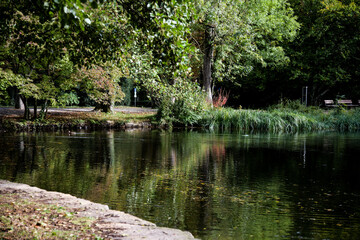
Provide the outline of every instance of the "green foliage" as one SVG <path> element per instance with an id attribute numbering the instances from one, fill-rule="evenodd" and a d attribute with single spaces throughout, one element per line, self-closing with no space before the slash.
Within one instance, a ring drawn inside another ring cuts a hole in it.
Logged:
<path id="1" fill-rule="evenodd" d="M 94 0 L 89 1 L 83 0 L 34 0 L 30 1 L 14 0 L 2 0 L 0 4 L 0 11 L 2 16 L 3 16 L 0 22 L 1 29 L 1 33 L 6 33 L 6 24 L 12 19 L 12 15 L 17 11 L 21 11 L 25 14 L 31 13 L 40 17 L 41 22 L 45 22 L 50 20 L 57 17 L 62 25 L 62 27 L 69 28 L 69 24 L 79 30 L 84 30 L 85 26 L 91 23 L 91 21 L 86 10 L 90 7 L 94 8 L 98 7 L 99 3 L 103 3 L 103 0 Z"/>
<path id="2" fill-rule="evenodd" d="M 198 85 L 194 83 L 187 81 L 182 80 L 178 80 L 175 84 L 171 85 L 163 85 L 158 83 L 147 86 L 156 96 L 159 102 L 159 107 L 157 117 L 160 124 L 166 124 L 170 126 L 176 125 L 185 126 L 193 125 L 201 119 L 202 112 L 209 107 L 205 101 L 205 97 Z"/>
<path id="3" fill-rule="evenodd" d="M 263 0 L 246 1 L 238 0 L 211 1 L 169 0 L 131 1 L 61 0 L 35 1 L 29 2 L 17 0 L 13 1 L 5 0 L 0 3 L 1 26 L 0 49 L 1 74 L 0 93 L 10 86 L 19 88 L 21 97 L 51 105 L 66 105 L 79 103 L 75 91 L 85 91 L 90 98 L 100 104 L 110 105 L 114 102 L 123 100 L 126 88 L 126 102 L 130 103 L 130 85 L 119 87 L 119 78 L 134 79 L 134 84 L 145 90 L 153 103 L 160 108 L 159 117 L 163 123 L 191 125 L 199 121 L 199 109 L 206 108 L 204 103 L 198 103 L 204 99 L 195 83 L 189 83 L 201 77 L 201 59 L 209 52 L 210 81 L 215 80 L 216 84 L 227 81 L 227 89 L 234 89 L 232 99 L 240 98 L 236 88 L 242 85 L 260 92 L 273 89 L 260 99 L 278 98 L 283 91 L 287 98 L 296 98 L 291 90 L 307 84 L 311 90 L 310 98 L 315 102 L 328 93 L 335 95 L 340 87 L 352 98 L 358 97 L 359 61 L 359 2 L 331 0 L 321 1 Z M 285 112 L 316 113 L 318 109 L 304 108 L 295 101 L 276 106 Z M 70 77 L 77 69 L 81 69 L 74 82 Z M 212 90 L 214 82 L 210 82 L 206 87 Z M 296 36 L 300 26 L 298 20 L 302 25 L 300 34 Z M 285 118 L 296 120 L 290 114 Z"/>
<path id="4" fill-rule="evenodd" d="M 99 104 L 108 106 L 112 106 L 115 102 L 119 102 L 123 100 L 124 94 L 121 89 L 119 82 L 122 76 L 121 70 L 119 71 L 118 67 L 107 62 L 104 66 L 97 66 L 95 65 L 88 69 L 83 67 L 76 72 L 73 76 L 74 79 L 79 82 L 81 89 L 85 91 L 92 100 Z"/>
<path id="5" fill-rule="evenodd" d="M 0 96 L 8 87 L 13 86 L 18 87 L 20 90 L 20 94 L 26 97 L 33 97 L 37 100 L 40 96 L 40 89 L 36 84 L 35 85 L 31 79 L 21 76 L 23 75 L 13 73 L 11 70 L 5 70 L 1 68 L 0 69 L 0 87 L 1 85 L 0 92 Z"/>
<path id="6" fill-rule="evenodd" d="M 215 32 L 212 37 L 203 39 L 208 45 L 204 44 L 203 52 L 206 52 L 206 48 L 214 47 L 212 63 L 212 77 L 215 81 L 220 82 L 224 80 L 229 80 L 236 81 L 241 77 L 246 76 L 253 70 L 255 66 L 270 67 L 275 67 L 287 64 L 289 60 L 281 46 L 281 42 L 293 40 L 299 27 L 293 12 L 285 0 L 268 1 L 270 0 L 242 1 L 239 0 L 235 1 L 198 1 L 196 4 L 199 15 L 198 23 L 194 25 L 194 32 L 209 32 L 211 27 Z M 202 39 L 194 37 L 198 39 L 197 43 Z"/>
<path id="7" fill-rule="evenodd" d="M 127 13 L 134 28 L 138 30 L 137 41 L 138 45 L 136 50 L 141 54 L 146 53 L 152 55 L 153 61 L 146 62 L 153 67 L 158 68 L 158 74 L 163 80 L 172 81 L 177 78 L 182 76 L 189 71 L 190 54 L 194 51 L 194 47 L 187 41 L 187 35 L 190 31 L 189 27 L 189 23 L 192 19 L 192 4 L 190 0 L 180 1 L 173 0 L 171 1 L 123 1 L 122 6 Z"/>
<path id="8" fill-rule="evenodd" d="M 356 108 L 358 109 L 346 110 L 339 110 L 341 111 L 336 110 L 332 111 L 327 117 L 327 121 L 332 128 L 341 131 L 350 131 L 359 130 L 360 128 L 360 121 L 359 123 L 360 115 L 360 109 Z"/>
<path id="9" fill-rule="evenodd" d="M 214 129 L 233 130 L 240 130 L 253 131 L 251 130 L 270 132 L 291 132 L 308 131 L 331 130 L 336 130 L 343 131 L 360 129 L 359 115 L 360 111 L 356 110 L 347 111 L 340 114 L 336 111 L 330 113 L 326 113 L 321 111 L 309 111 L 293 110 L 289 108 L 275 108 L 269 111 L 259 110 L 242 110 L 224 109 L 210 110 L 205 113 L 199 123 L 204 126 Z"/>
<path id="10" fill-rule="evenodd" d="M 280 103 L 268 107 L 268 110 L 272 111 L 273 110 L 284 110 L 295 111 L 303 113 L 320 114 L 322 114 L 322 110 L 318 107 L 314 106 L 310 106 L 308 107 L 303 104 L 302 104 L 300 100 L 293 100 L 285 99 L 281 99 Z"/>
<path id="11" fill-rule="evenodd" d="M 70 92 L 65 92 L 59 95 L 58 102 L 60 106 L 67 106 L 78 105 L 79 103 L 79 98 L 76 93 L 77 92 L 72 91 Z"/>
<path id="12" fill-rule="evenodd" d="M 28 112 L 27 100 L 31 98 L 37 100 L 42 100 L 43 106 L 63 104 L 77 102 L 70 90 L 78 87 L 70 77 L 75 69 L 74 65 L 90 65 L 98 61 L 110 60 L 114 58 L 118 59 L 119 47 L 125 42 L 118 39 L 124 39 L 120 34 L 126 34 L 121 31 L 124 17 L 119 12 L 117 8 L 107 12 L 113 5 L 109 2 L 98 9 L 93 9 L 98 1 L 92 1 L 89 5 L 86 1 L 72 0 L 64 0 L 60 1 L 36 1 L 35 7 L 22 1 L 14 1 L 9 4 L 9 10 L 3 9 L 1 4 L 0 9 L 7 16 L 1 23 L 6 25 L 7 32 L 0 46 L 0 57 L 1 67 L 7 71 L 11 70 L 14 74 L 30 81 L 32 85 L 23 85 L 12 82 L 9 86 L 19 87 L 20 94 L 24 101 Z M 29 86 L 36 87 L 37 91 L 27 95 Z M 114 96 L 119 96 L 120 92 L 113 92 L 109 91 Z M 91 22 L 88 16 L 96 20 Z M 66 101 L 65 96 L 72 97 Z M 24 117 L 29 118 L 26 112 Z"/>
<path id="13" fill-rule="evenodd" d="M 302 24 L 302 28 L 300 34 L 295 42 L 290 47 L 292 58 L 290 69 L 291 73 L 290 78 L 294 82 L 301 82 L 311 87 L 313 93 L 311 97 L 312 102 L 316 104 L 320 103 L 325 95 L 334 97 L 341 89 L 342 93 L 346 92 L 353 97 L 357 97 L 359 89 L 357 82 L 359 75 L 358 67 L 360 63 L 358 58 L 360 49 L 360 6 L 358 1 L 344 1 L 332 0 L 322 1 L 319 0 L 315 1 L 304 1 L 302 5 L 297 1 L 290 1 Z"/>
<path id="14" fill-rule="evenodd" d="M 162 124 L 176 124 L 191 125 L 198 118 L 197 114 L 202 109 L 205 104 L 197 84 L 189 82 L 191 72 L 190 61 L 195 49 L 187 40 L 192 13 L 192 5 L 190 1 L 164 1 L 160 3 L 156 1 L 140 2 L 142 1 L 124 1 L 123 5 L 125 10 L 129 15 L 131 22 L 138 32 L 136 39 L 131 49 L 131 56 L 124 56 L 132 78 L 136 79 L 135 83 L 147 92 L 149 98 L 155 106 L 159 107 L 158 117 Z"/>
<path id="15" fill-rule="evenodd" d="M 134 86 L 134 80 L 130 78 L 123 78 L 121 81 L 120 86 L 121 84 L 121 89 L 124 94 L 124 98 L 120 103 L 121 105 L 130 106 L 131 104 L 132 95 Z"/>
<path id="16" fill-rule="evenodd" d="M 55 20 L 50 20 L 44 21 L 41 17 L 30 12 L 15 10 L 14 16 L 9 23 L 9 37 L 4 45 L 1 45 L 0 60 L 3 68 L 8 72 L 12 72 L 16 76 L 11 82 L 11 86 L 19 88 L 19 93 L 25 105 L 25 118 L 29 118 L 28 99 L 42 100 L 43 104 L 43 111 L 49 105 L 57 105 L 57 98 L 62 91 L 66 91 L 74 87 L 73 83 L 69 78 L 73 70 L 73 64 L 67 53 L 72 43 L 71 38 L 72 33 L 68 33 L 59 27 L 59 23 Z"/>
<path id="17" fill-rule="evenodd" d="M 7 88 L 11 86 L 12 84 L 12 82 L 10 78 L 9 73 L 6 73 L 1 67 L 0 69 L 0 102 L 3 102 L 4 100 L 8 100 L 8 96 L 9 97 L 6 92 Z"/>
<path id="18" fill-rule="evenodd" d="M 301 98 L 301 88 L 308 85 L 308 103 L 317 106 L 322 104 L 324 99 L 334 99 L 337 94 L 346 94 L 348 99 L 359 99 L 359 73 L 358 69 L 359 63 L 359 33 L 360 27 L 359 22 L 359 1 L 337 1 L 307 0 L 303 1 L 289 0 L 290 5 L 301 27 L 293 42 L 283 41 L 278 43 L 288 58 L 284 61 L 279 63 L 276 68 L 268 62 L 266 68 L 262 68 L 260 63 L 256 64 L 249 76 L 236 79 L 241 86 L 225 82 L 217 85 L 227 88 L 233 87 L 232 93 L 238 93 L 230 99 L 230 103 L 236 106 L 241 105 L 248 107 L 266 106 L 278 102 L 280 98 L 297 99 Z"/>

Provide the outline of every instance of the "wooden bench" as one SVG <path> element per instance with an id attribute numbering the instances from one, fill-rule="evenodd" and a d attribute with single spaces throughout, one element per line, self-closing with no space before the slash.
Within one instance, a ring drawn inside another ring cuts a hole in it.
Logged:
<path id="1" fill-rule="evenodd" d="M 337 106 L 334 102 L 333 100 L 324 100 L 325 105 L 323 105 L 327 108 L 330 108 L 337 107 Z"/>
<path id="2" fill-rule="evenodd" d="M 359 104 L 354 104 L 353 105 L 352 100 L 338 100 L 336 104 L 335 104 L 333 100 L 324 100 L 325 105 L 323 105 L 327 108 L 332 108 L 341 106 L 350 108 L 353 107 L 359 107 L 360 104 L 360 100 L 358 100 L 358 102 Z"/>
<path id="3" fill-rule="evenodd" d="M 340 107 L 340 106 L 350 108 L 355 107 L 359 107 L 360 105 L 360 100 L 358 100 L 358 104 L 353 104 L 351 100 L 338 100 L 336 104 L 335 105 L 334 100 L 324 100 L 325 106 L 324 104 L 325 108 L 329 108 Z"/>
<path id="4" fill-rule="evenodd" d="M 339 105 L 343 105 L 342 106 L 351 108 L 352 107 L 357 107 L 360 105 L 354 104 L 353 105 L 352 100 L 338 100 L 337 104 Z"/>

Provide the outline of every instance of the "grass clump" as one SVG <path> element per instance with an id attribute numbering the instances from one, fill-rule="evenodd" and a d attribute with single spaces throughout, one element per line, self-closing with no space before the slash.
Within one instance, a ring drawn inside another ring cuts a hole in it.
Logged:
<path id="1" fill-rule="evenodd" d="M 290 132 L 312 130 L 324 130 L 326 127 L 323 123 L 316 120 L 313 116 L 306 114 L 302 114 L 298 112 L 286 110 L 280 110 L 278 109 L 269 111 L 263 110 L 237 110 L 226 108 L 221 109 L 213 109 L 204 114 L 201 124 L 212 129 L 231 130 L 244 130 L 248 131 L 255 130 L 275 132 Z"/>
<path id="2" fill-rule="evenodd" d="M 331 111 L 326 118 L 325 122 L 328 122 L 331 127 L 339 131 L 350 131 L 359 130 L 360 128 L 360 108 L 355 108 L 357 109 L 346 110 L 342 109 L 336 110 Z"/>
<path id="3" fill-rule="evenodd" d="M 328 130 L 345 131 L 352 131 L 360 129 L 360 109 L 335 109 L 330 111 L 326 111 L 317 107 L 306 107 L 299 102 L 295 101 L 269 107 L 267 110 L 237 110 L 229 108 L 211 109 L 205 112 L 199 122 L 199 125 L 212 129 L 219 130 L 240 130 L 251 131 L 253 130 L 271 132 L 296 132 Z"/>

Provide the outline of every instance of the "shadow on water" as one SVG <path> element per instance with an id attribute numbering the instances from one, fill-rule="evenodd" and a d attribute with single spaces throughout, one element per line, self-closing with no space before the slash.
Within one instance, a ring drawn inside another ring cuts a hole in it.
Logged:
<path id="1" fill-rule="evenodd" d="M 3 133 L 0 140 L 0 174 L 2 179 L 25 183 L 49 190 L 59 191 L 108 205 L 113 209 L 124 211 L 156 223 L 157 225 L 178 228 L 191 231 L 196 237 L 207 239 L 290 239 L 360 239 L 360 190 L 359 177 L 360 133 L 277 134 L 186 132 L 139 131 L 125 132 L 108 131 L 106 132 L 80 132 L 69 135 L 64 133 L 19 133 L 15 134 Z"/>

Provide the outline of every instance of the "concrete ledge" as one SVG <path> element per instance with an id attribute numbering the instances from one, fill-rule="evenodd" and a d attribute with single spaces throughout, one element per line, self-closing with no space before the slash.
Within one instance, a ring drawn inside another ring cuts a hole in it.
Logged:
<path id="1" fill-rule="evenodd" d="M 170 228 L 158 227 L 153 223 L 141 219 L 126 213 L 119 211 L 111 210 L 105 205 L 96 203 L 83 199 L 77 198 L 68 194 L 43 190 L 39 188 L 30 186 L 25 184 L 15 183 L 3 180 L 0 180 L 0 194 L 18 195 L 23 199 L 27 199 L 45 204 L 57 205 L 71 209 L 77 216 L 84 217 L 91 217 L 95 219 L 97 229 L 107 232 L 107 237 L 111 239 L 167 239 L 194 239 L 193 235 L 188 232 Z"/>

